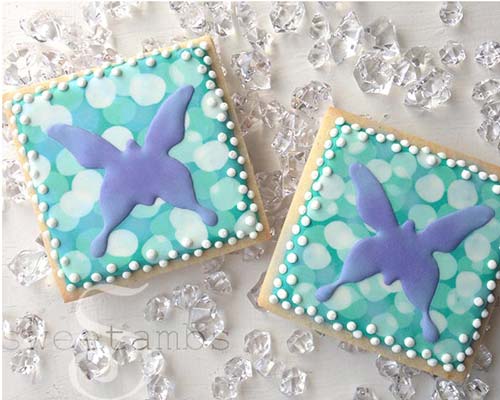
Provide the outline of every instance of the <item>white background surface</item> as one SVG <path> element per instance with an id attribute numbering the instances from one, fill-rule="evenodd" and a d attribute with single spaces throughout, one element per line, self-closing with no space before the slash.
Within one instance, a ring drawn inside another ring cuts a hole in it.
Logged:
<path id="1" fill-rule="evenodd" d="M 289 365 L 296 365 L 309 372 L 309 387 L 303 399 L 351 399 L 356 385 L 369 384 L 382 400 L 392 398 L 387 389 L 389 382 L 379 376 L 375 367 L 373 354 L 349 354 L 337 348 L 337 342 L 329 338 L 317 338 L 317 351 L 306 356 L 292 356 L 286 349 L 286 339 L 295 327 L 291 322 L 255 310 L 247 300 L 246 293 L 266 268 L 270 257 L 270 251 L 259 262 L 243 263 L 239 255 L 229 256 L 224 267 L 232 277 L 234 294 L 217 300 L 226 313 L 229 347 L 225 350 L 185 350 L 185 330 L 186 314 L 176 311 L 169 322 L 154 325 L 143 320 L 142 311 L 147 299 L 162 292 L 168 293 L 178 284 L 201 281 L 202 273 L 195 267 L 178 271 L 157 278 L 138 294 L 126 292 L 126 297 L 107 294 L 98 295 L 77 304 L 63 304 L 56 288 L 50 279 L 29 288 L 19 287 L 5 266 L 6 262 L 22 249 L 35 247 L 36 224 L 29 205 L 8 207 L 4 212 L 3 235 L 3 318 L 13 319 L 27 311 L 35 312 L 45 318 L 49 332 L 45 350 L 41 353 L 42 375 L 38 383 L 32 384 L 24 377 L 11 374 L 9 366 L 13 342 L 5 341 L 3 351 L 3 394 L 5 399 L 56 399 L 113 398 L 138 399 L 146 397 L 145 388 L 131 389 L 139 385 L 139 365 L 135 364 L 107 378 L 109 383 L 91 383 L 75 378 L 71 350 L 57 350 L 53 337 L 58 338 L 59 346 L 68 349 L 68 332 L 75 336 L 84 328 L 107 331 L 110 324 L 119 329 L 149 332 L 153 348 L 159 344 L 154 329 L 178 332 L 178 350 L 167 348 L 165 335 L 161 343 L 168 362 L 167 374 L 176 382 L 177 399 L 209 399 L 211 381 L 222 372 L 225 360 L 242 353 L 243 336 L 253 328 L 269 329 L 272 333 L 274 351 L 277 357 Z M 484 40 L 499 40 L 500 3 L 464 3 L 465 18 L 456 28 L 445 27 L 438 18 L 439 3 L 345 3 L 324 11 L 335 27 L 346 10 L 354 9 L 365 24 L 382 15 L 390 17 L 397 27 L 402 48 L 425 44 L 437 54 L 438 49 L 448 38 L 464 42 L 468 58 L 456 71 L 452 100 L 442 108 L 429 113 L 402 106 L 403 92 L 395 87 L 389 97 L 366 95 L 359 90 L 352 76 L 354 58 L 341 65 L 315 71 L 307 62 L 307 54 L 313 42 L 307 34 L 310 17 L 321 6 L 309 2 L 306 19 L 299 34 L 276 34 L 272 60 L 272 96 L 288 105 L 292 90 L 314 79 L 324 80 L 332 86 L 335 105 L 352 112 L 366 114 L 399 128 L 495 163 L 500 163 L 500 155 L 494 147 L 483 142 L 475 132 L 481 120 L 478 105 L 473 102 L 470 95 L 474 83 L 489 76 L 500 76 L 499 69 L 490 72 L 472 61 L 474 49 Z M 176 18 L 163 2 L 146 5 L 143 12 L 134 19 L 112 24 L 117 49 L 125 56 L 139 51 L 142 39 L 152 36 L 166 39 L 183 32 Z M 18 27 L 18 20 L 24 14 L 39 9 L 56 9 L 60 14 L 73 17 L 79 14 L 78 2 L 4 3 L 2 25 L 4 45 L 27 39 Z M 266 130 L 253 132 L 246 139 L 256 170 L 270 170 L 276 167 L 276 160 L 269 146 L 271 136 Z M 241 388 L 241 399 L 282 399 L 277 380 L 265 379 L 259 376 L 244 383 Z M 221 42 L 223 59 L 228 68 L 231 54 L 251 48 L 238 33 Z M 500 399 L 500 388 L 493 378 L 500 376 L 500 363 L 497 359 L 488 373 L 480 375 L 493 386 L 489 399 Z M 500 356 L 500 320 L 497 316 L 486 344 Z M 417 381 L 417 399 L 429 399 L 433 381 L 427 376 L 418 376 Z M 268 15 L 269 2 L 256 5 L 262 27 L 271 31 Z M 230 70 L 228 80 L 234 92 L 242 89 Z"/>

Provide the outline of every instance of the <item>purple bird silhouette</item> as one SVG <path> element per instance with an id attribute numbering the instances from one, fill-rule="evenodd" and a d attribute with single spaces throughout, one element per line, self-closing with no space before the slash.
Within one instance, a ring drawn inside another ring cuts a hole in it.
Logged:
<path id="1" fill-rule="evenodd" d="M 473 206 L 454 212 L 431 223 L 423 231 L 416 233 L 414 221 L 409 220 L 400 226 L 397 221 L 394 212 L 381 184 L 366 166 L 355 162 L 349 167 L 356 194 L 358 212 L 364 222 L 376 230 L 376 235 L 356 242 L 347 256 L 339 278 L 333 283 L 320 287 L 316 292 L 316 298 L 322 302 L 327 301 L 341 285 L 360 281 L 382 272 L 384 283 L 388 286 L 398 279 L 408 299 L 422 314 L 421 323 L 424 339 L 433 343 L 439 339 L 439 331 L 429 315 L 431 303 L 439 281 L 439 268 L 433 256 L 434 252 L 451 252 L 473 231 L 483 226 L 491 220 L 495 214 L 494 210 L 486 206 Z"/>
<path id="2" fill-rule="evenodd" d="M 99 202 L 104 223 L 102 230 L 91 244 L 91 254 L 95 257 L 102 257 L 106 251 L 109 235 L 129 214 L 137 204 L 152 205 L 158 197 L 175 207 L 192 210 L 198 214 L 206 225 L 214 226 L 218 219 L 215 212 L 200 205 L 196 198 L 190 173 L 182 163 L 168 155 L 168 151 L 183 139 L 185 131 L 185 113 L 194 92 L 193 86 L 183 86 L 175 91 L 160 107 L 149 126 L 144 145 L 140 147 L 132 138 L 127 142 L 125 150 L 121 151 L 104 139 L 81 128 L 63 124 L 55 124 L 48 129 L 48 135 L 59 142 L 71 152 L 83 167 L 91 169 L 104 169 L 104 177 L 100 193 Z"/>

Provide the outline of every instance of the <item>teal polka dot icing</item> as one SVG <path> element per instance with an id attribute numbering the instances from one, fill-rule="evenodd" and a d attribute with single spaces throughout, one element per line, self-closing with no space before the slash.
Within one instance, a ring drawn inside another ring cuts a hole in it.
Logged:
<path id="1" fill-rule="evenodd" d="M 354 244 L 361 239 L 375 234 L 357 213 L 355 195 L 348 171 L 349 165 L 356 162 L 365 164 L 382 184 L 400 223 L 412 218 L 418 230 L 422 230 L 431 222 L 458 209 L 478 204 L 485 204 L 498 211 L 500 205 L 500 196 L 494 192 L 495 178 L 480 179 L 478 173 L 472 173 L 471 179 L 465 180 L 460 176 L 465 168 L 434 155 L 437 164 L 430 166 L 427 160 L 430 155 L 421 150 L 417 155 L 406 141 L 398 142 L 388 134 L 385 141 L 376 140 L 376 132 L 352 129 L 349 133 L 341 133 L 341 125 L 337 125 L 332 139 L 334 158 L 323 156 L 318 162 L 318 175 L 314 180 L 295 230 L 282 261 L 281 286 L 273 289 L 272 296 L 286 308 L 290 307 L 300 314 L 305 311 L 319 323 L 340 324 L 345 330 L 349 321 L 356 322 L 356 329 L 375 343 L 385 346 L 384 341 L 390 335 L 395 341 L 389 347 L 400 345 L 403 352 L 411 349 L 403 343 L 405 338 L 414 337 L 417 356 L 431 352 L 432 363 L 445 364 L 441 359 L 444 354 L 450 354 L 453 360 L 445 366 L 463 370 L 463 353 L 468 353 L 473 340 L 479 339 L 472 320 L 487 317 L 486 306 L 495 299 L 488 287 L 497 278 L 500 238 L 500 212 L 484 227 L 473 232 L 451 253 L 434 253 L 440 274 L 440 280 L 431 305 L 431 317 L 440 332 L 440 339 L 435 343 L 425 342 L 420 325 L 421 314 L 408 300 L 398 280 L 389 286 L 383 283 L 382 275 L 378 274 L 360 282 L 341 285 L 327 302 L 319 303 L 315 296 L 316 289 L 338 279 L 345 258 Z M 368 333 L 365 328 L 370 324 L 376 324 L 377 333 Z M 286 278 L 293 273 L 298 281 L 292 285 Z M 288 257 L 292 252 L 298 256 L 295 263 Z M 322 204 L 318 210 L 312 203 L 318 201 Z M 401 147 L 390 148 L 394 143 L 401 143 Z M 328 319 L 334 310 L 335 320 Z"/>
<path id="2" fill-rule="evenodd" d="M 36 151 L 37 157 L 29 161 L 34 187 L 38 192 L 38 202 L 46 202 L 49 208 L 43 215 L 44 220 L 55 219 L 58 225 L 49 228 L 50 237 L 59 239 L 61 245 L 53 249 L 52 255 L 65 261 L 60 265 L 68 285 L 70 274 L 78 274 L 81 280 L 72 283 L 78 288 L 91 280 L 90 276 L 97 272 L 105 279 L 112 275 L 118 277 L 130 270 L 129 262 L 136 261 L 141 266 L 154 264 L 174 257 L 200 256 L 200 250 L 214 245 L 223 246 L 243 232 L 244 236 L 256 234 L 257 224 L 249 226 L 242 217 L 252 215 L 256 224 L 259 218 L 249 195 L 240 193 L 242 185 L 246 185 L 245 168 L 237 160 L 229 157 L 229 151 L 238 151 L 231 122 L 218 120 L 218 114 L 228 114 L 220 105 L 225 99 L 214 90 L 206 88 L 209 80 L 217 82 L 201 48 L 175 49 L 167 58 L 159 54 L 148 57 L 154 60 L 154 66 L 149 66 L 150 60 L 140 59 L 134 63 L 105 68 L 101 77 L 91 73 L 69 81 L 67 91 L 56 87 L 34 95 L 33 101 L 17 100 L 23 109 L 16 117 L 19 134 L 28 137 L 24 146 L 25 152 Z M 196 88 L 186 114 L 186 131 L 184 140 L 170 150 L 170 155 L 183 163 L 190 170 L 196 195 L 199 202 L 217 213 L 218 223 L 213 227 L 205 226 L 198 215 L 190 211 L 175 208 L 159 199 L 151 206 L 137 205 L 124 221 L 110 234 L 106 255 L 97 259 L 91 257 L 89 250 L 90 244 L 102 227 L 99 196 L 104 170 L 88 170 L 82 167 L 71 153 L 47 135 L 47 128 L 56 123 L 72 124 L 100 135 L 122 151 L 128 140 L 135 139 L 142 146 L 150 123 L 159 107 L 166 98 L 184 84 L 191 84 Z M 117 272 L 107 272 L 106 266 L 112 263 L 117 265 Z M 189 52 L 192 57 L 186 61 L 181 59 L 181 52 Z M 150 249 L 155 250 L 154 257 L 147 257 Z M 227 235 L 219 236 L 220 229 L 226 229 Z M 113 68 L 119 68 L 121 74 L 112 73 Z M 21 123 L 27 116 L 30 120 L 28 124 Z M 44 184 L 49 191 L 39 190 Z"/>

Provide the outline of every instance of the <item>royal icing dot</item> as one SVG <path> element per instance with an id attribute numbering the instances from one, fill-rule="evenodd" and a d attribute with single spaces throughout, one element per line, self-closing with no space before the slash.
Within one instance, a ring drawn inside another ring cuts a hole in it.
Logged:
<path id="1" fill-rule="evenodd" d="M 308 240 L 306 236 L 303 235 L 301 236 L 297 239 L 297 243 L 301 246 L 306 246 L 308 242 Z"/>
<path id="2" fill-rule="evenodd" d="M 446 372 L 450 372 L 453 371 L 454 367 L 452 364 L 445 364 L 444 363 L 443 368 Z"/>
<path id="3" fill-rule="evenodd" d="M 106 266 L 106 270 L 110 273 L 115 273 L 117 270 L 117 266 L 113 263 L 111 263 Z"/>
<path id="4" fill-rule="evenodd" d="M 416 358 L 417 354 L 416 351 L 411 349 L 412 350 L 407 350 L 406 352 L 406 356 L 411 359 L 412 359 Z"/>
<path id="5" fill-rule="evenodd" d="M 406 347 L 411 347 L 415 346 L 415 339 L 411 337 L 407 337 L 404 339 L 404 343 Z"/>
<path id="6" fill-rule="evenodd" d="M 286 290 L 281 288 L 281 289 L 278 290 L 277 293 L 278 298 L 282 299 L 282 300 L 287 298 L 288 294 Z"/>
<path id="7" fill-rule="evenodd" d="M 269 299 L 270 304 L 277 304 L 279 300 L 277 296 L 273 294 L 271 296 L 270 294 L 268 301 Z"/>
<path id="8" fill-rule="evenodd" d="M 144 265 L 142 268 L 142 270 L 146 273 L 147 273 L 151 272 L 152 268 L 152 266 L 150 265 Z"/>
<path id="9" fill-rule="evenodd" d="M 174 259 L 178 257 L 178 252 L 174 250 L 171 250 L 168 252 L 168 256 L 170 259 Z"/>
<path id="10" fill-rule="evenodd" d="M 432 355 L 432 351 L 429 349 L 423 349 L 421 353 L 422 358 L 425 359 L 429 359 Z"/>
<path id="11" fill-rule="evenodd" d="M 461 175 L 462 179 L 467 180 L 471 179 L 471 172 L 467 170 L 463 170 L 461 173 Z"/>
<path id="12" fill-rule="evenodd" d="M 61 265 L 66 266 L 68 266 L 70 263 L 70 259 L 66 256 L 62 256 L 64 257 L 61 257 L 60 261 Z"/>
<path id="13" fill-rule="evenodd" d="M 458 364 L 456 368 L 458 372 L 464 372 L 465 370 L 466 369 L 464 364 Z"/>
<path id="14" fill-rule="evenodd" d="M 366 332 L 369 334 L 375 334 L 377 330 L 377 328 L 375 324 L 371 323 L 366 326 Z"/>
<path id="15" fill-rule="evenodd" d="M 292 302 L 296 304 L 300 304 L 302 301 L 302 297 L 298 294 L 294 294 L 292 297 Z"/>
<path id="16" fill-rule="evenodd" d="M 74 292 L 72 291 L 76 290 L 76 286 L 73 284 L 69 284 L 67 285 L 66 286 L 66 290 L 69 292 Z"/>
<path id="17" fill-rule="evenodd" d="M 237 242 L 237 238 L 233 237 L 230 237 L 228 240 L 228 244 L 231 245 L 235 245 Z"/>
<path id="18" fill-rule="evenodd" d="M 310 306 L 308 307 L 307 307 L 306 311 L 309 316 L 313 316 L 316 315 L 317 311 L 316 307 L 314 306 Z"/>
<path id="19" fill-rule="evenodd" d="M 349 321 L 346 325 L 346 327 L 349 331 L 353 331 L 357 328 L 357 324 L 353 321 Z"/>
<path id="20" fill-rule="evenodd" d="M 362 331 L 358 330 L 355 330 L 352 334 L 355 339 L 361 339 L 359 338 L 363 337 L 363 335 Z"/>
<path id="21" fill-rule="evenodd" d="M 392 346 L 394 343 L 394 337 L 390 336 L 386 336 L 384 339 L 384 343 L 389 346 Z"/>
<path id="22" fill-rule="evenodd" d="M 378 134 L 376 134 L 375 138 L 377 142 L 382 143 L 384 143 L 386 140 L 386 136 L 384 134 L 380 133 Z"/>
<path id="23" fill-rule="evenodd" d="M 287 276 L 286 281 L 289 285 L 296 285 L 297 281 L 297 276 L 293 274 L 291 274 Z"/>
<path id="24" fill-rule="evenodd" d="M 448 353 L 446 353 L 441 356 L 441 361 L 444 363 L 450 363 L 452 360 L 452 356 Z"/>
<path id="25" fill-rule="evenodd" d="M 431 358 L 427 360 L 427 364 L 431 367 L 433 367 L 437 366 L 438 362 L 438 360 L 434 358 Z"/>
<path id="26" fill-rule="evenodd" d="M 188 51 L 183 51 L 181 54 L 181 59 L 185 61 L 189 61 L 192 57 L 190 52 Z"/>
<path id="27" fill-rule="evenodd" d="M 488 289 L 488 290 L 492 291 L 495 290 L 496 286 L 497 286 L 495 281 L 491 280 L 489 281 L 488 281 L 486 285 Z"/>
<path id="28" fill-rule="evenodd" d="M 466 356 L 467 355 L 463 352 L 460 352 L 456 354 L 456 357 L 457 361 L 462 362 L 465 360 Z"/>
<path id="29" fill-rule="evenodd" d="M 380 339 L 376 337 L 372 337 L 371 339 L 370 337 L 370 343 L 371 345 L 376 346 L 380 345 Z"/>
<path id="30" fill-rule="evenodd" d="M 336 146 L 341 148 L 345 146 L 346 145 L 346 141 L 345 139 L 341 137 L 336 140 Z"/>
<path id="31" fill-rule="evenodd" d="M 283 309 L 288 310 L 290 310 L 291 306 L 291 303 L 287 301 L 283 301 L 281 305 Z"/>
<path id="32" fill-rule="evenodd" d="M 297 256 L 295 253 L 289 253 L 287 256 L 287 261 L 291 263 L 293 263 L 297 262 L 298 257 Z"/>
<path id="33" fill-rule="evenodd" d="M 102 277 L 100 273 L 95 272 L 91 274 L 91 280 L 95 282 L 98 282 L 102 280 Z"/>
<path id="34" fill-rule="evenodd" d="M 341 324 L 337 322 L 336 322 L 332 324 L 332 327 L 334 331 L 338 331 L 337 332 L 342 330 L 343 328 L 342 324 Z"/>
<path id="35" fill-rule="evenodd" d="M 495 270 L 497 267 L 497 262 L 494 260 L 492 259 L 487 262 L 487 267 L 491 270 Z"/>
<path id="36" fill-rule="evenodd" d="M 400 353 L 402 351 L 402 347 L 398 344 L 391 346 L 391 351 L 395 353 Z"/>
<path id="37" fill-rule="evenodd" d="M 284 264 L 280 264 L 278 268 L 278 269 L 281 274 L 285 274 L 286 273 L 288 269 L 286 265 Z"/>
<path id="38" fill-rule="evenodd" d="M 83 288 L 86 289 L 90 289 L 93 285 L 93 283 L 89 281 L 87 281 L 83 283 Z"/>
<path id="39" fill-rule="evenodd" d="M 305 310 L 304 309 L 304 308 L 300 306 L 296 306 L 298 307 L 295 307 L 294 311 L 296 315 L 303 315 Z"/>
<path id="40" fill-rule="evenodd" d="M 158 256 L 158 252 L 154 249 L 148 249 L 146 252 L 146 258 L 150 260 L 154 260 Z"/>
<path id="41" fill-rule="evenodd" d="M 335 120 L 335 125 L 343 125 L 345 123 L 345 119 L 342 117 L 337 117 Z"/>
<path id="42" fill-rule="evenodd" d="M 459 338 L 460 343 L 464 343 L 463 344 L 467 343 L 469 339 L 467 334 L 460 334 L 458 340 Z"/>

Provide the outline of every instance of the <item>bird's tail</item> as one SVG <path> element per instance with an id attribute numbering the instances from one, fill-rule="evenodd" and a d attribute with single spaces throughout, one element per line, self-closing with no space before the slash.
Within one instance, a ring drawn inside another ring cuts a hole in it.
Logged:
<path id="1" fill-rule="evenodd" d="M 431 343 L 435 343 L 439 338 L 439 331 L 436 326 L 434 322 L 432 320 L 428 312 L 424 312 L 422 316 L 421 322 L 421 326 L 423 333 L 424 338 L 429 342 Z"/>
<path id="2" fill-rule="evenodd" d="M 205 224 L 209 226 L 213 226 L 217 224 L 218 220 L 217 214 L 213 211 L 209 209 L 202 206 L 199 206 L 196 211 L 200 216 Z"/>

